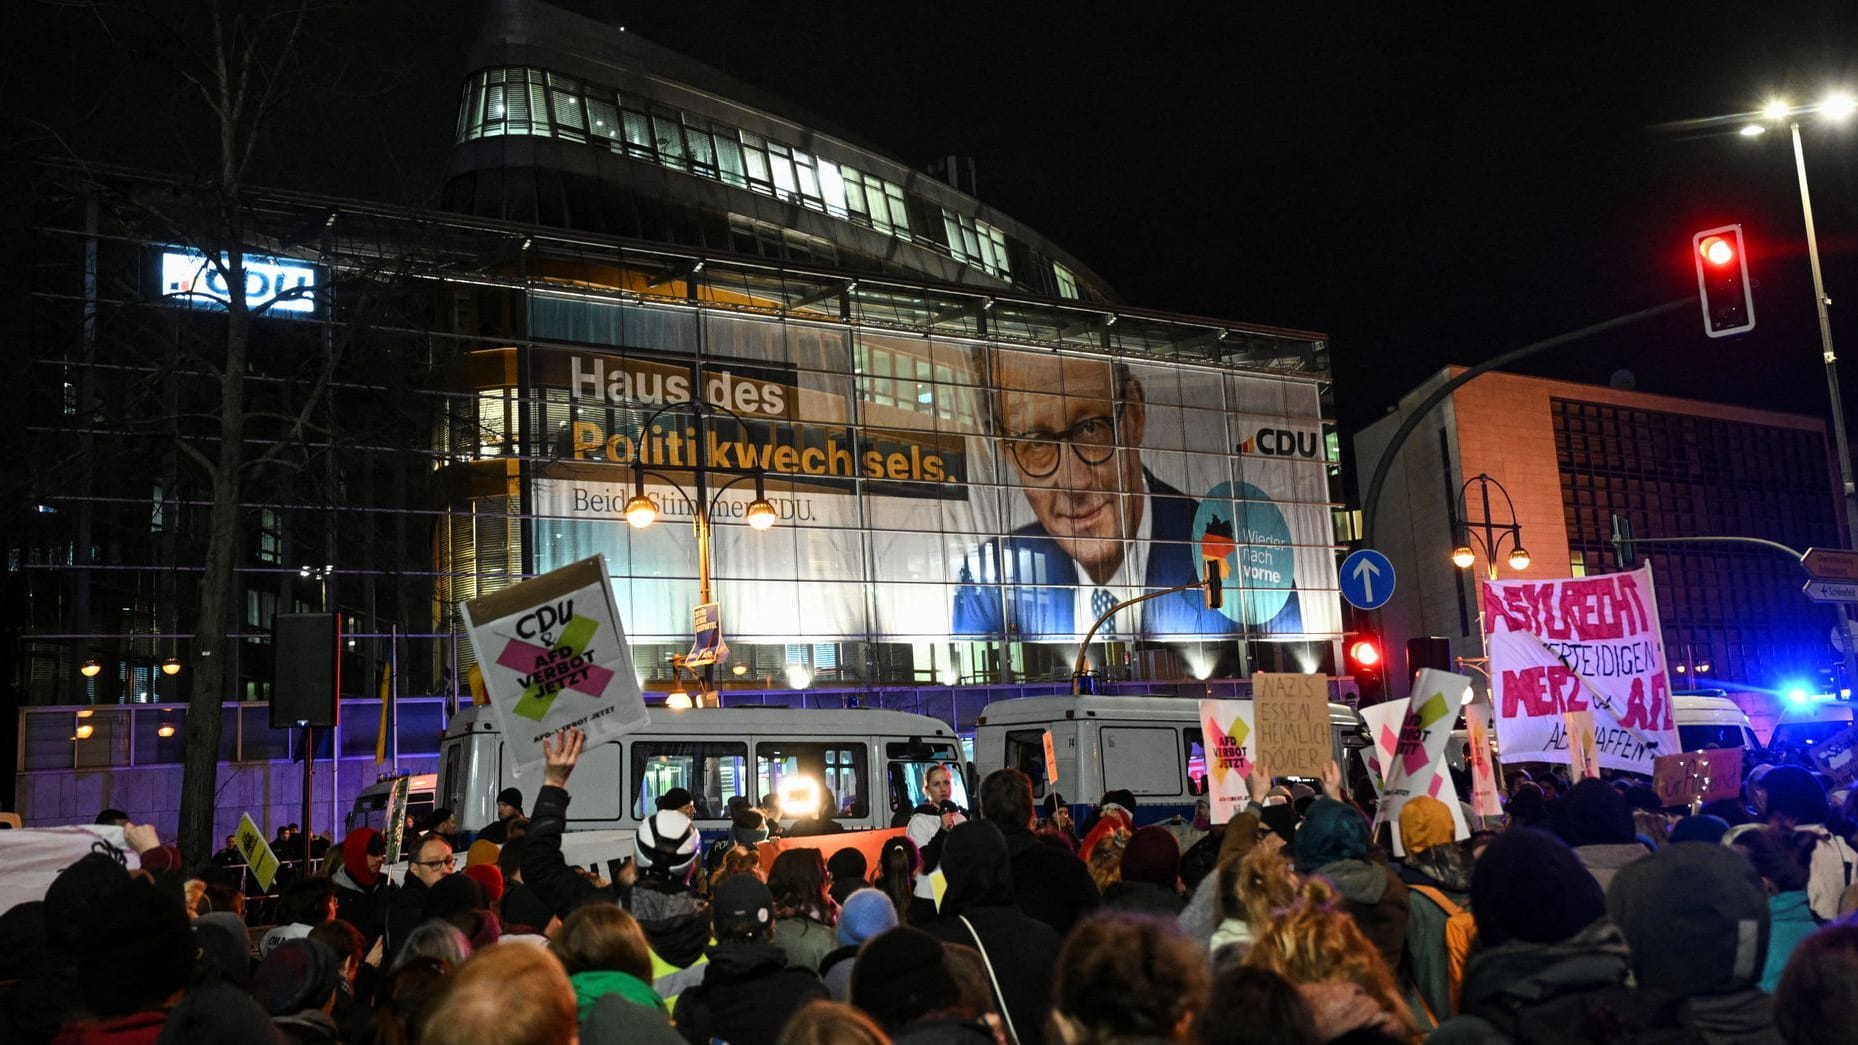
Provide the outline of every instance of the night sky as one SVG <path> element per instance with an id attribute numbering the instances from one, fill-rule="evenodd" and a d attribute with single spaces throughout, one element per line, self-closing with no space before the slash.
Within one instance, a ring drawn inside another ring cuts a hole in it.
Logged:
<path id="1" fill-rule="evenodd" d="M 1547 357 L 1522 369 L 1604 384 L 1626 370 L 1641 390 L 1823 414 L 1826 400 L 1792 159 L 1785 137 L 1671 129 L 1671 122 L 1751 110 L 1779 88 L 1805 100 L 1829 82 L 1858 87 L 1858 3 L 1654 3 L 1519 5 L 1353 4 L 916 4 L 864 2 L 574 4 L 793 101 L 862 141 L 917 167 L 950 152 L 976 160 L 981 198 L 1065 246 L 1137 306 L 1329 334 L 1344 433 L 1371 421 L 1427 373 L 1695 292 L 1690 234 L 1736 220 L 1749 231 L 1759 327 L 1745 338 L 1708 341 L 1692 308 Z M 273 182 L 351 179 L 325 190 L 414 203 L 434 198 L 445 167 L 469 27 L 462 3 L 409 0 L 389 19 L 375 5 L 342 6 L 320 26 L 318 75 L 346 77 L 345 90 L 300 99 L 287 134 L 274 141 Z M 174 129 L 188 114 L 180 82 L 158 72 L 174 40 L 49 3 L 21 3 L 0 19 L 0 88 L 7 98 L 5 155 L 64 149 L 119 162 L 174 168 L 199 155 Z M 1858 367 L 1858 320 L 1836 306 L 1858 300 L 1858 122 L 1842 130 L 1807 126 L 1805 139 L 1835 332 Z"/>
<path id="2" fill-rule="evenodd" d="M 1751 236 L 1758 328 L 1747 338 L 1709 341 L 1693 308 L 1543 359 L 1528 370 L 1603 384 L 1628 369 L 1640 390 L 1823 413 L 1826 399 L 1792 156 L 1784 136 L 1668 130 L 1669 122 L 1752 110 L 1781 87 L 1804 99 L 1825 82 L 1858 86 L 1858 4 L 1560 4 L 1551 9 L 1498 4 L 940 5 L 930 8 L 878 3 L 725 5 L 728 17 L 692 19 L 687 8 L 636 4 L 628 28 L 782 93 L 916 166 L 950 151 L 976 158 L 981 197 L 1069 248 L 1136 305 L 1329 333 L 1343 430 L 1370 422 L 1427 373 L 1448 362 L 1463 363 L 1695 292 L 1689 237 L 1710 225 L 1741 221 Z M 1829 293 L 1837 304 L 1858 299 L 1858 122 L 1843 131 L 1803 128 Z M 1858 368 L 1858 317 L 1834 308 L 1834 328 Z"/>

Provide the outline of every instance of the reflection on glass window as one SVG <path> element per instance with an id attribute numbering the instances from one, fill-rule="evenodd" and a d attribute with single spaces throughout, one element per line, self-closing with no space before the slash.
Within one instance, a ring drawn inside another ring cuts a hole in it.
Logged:
<path id="1" fill-rule="evenodd" d="M 845 741 L 816 743 L 783 741 L 759 743 L 756 749 L 756 783 L 759 796 L 774 795 L 778 799 L 788 795 L 811 796 L 817 799 L 816 813 L 825 817 L 864 818 L 870 812 L 866 751 L 862 745 Z M 795 809 L 787 814 L 804 816 L 805 810 Z"/>
<path id="2" fill-rule="evenodd" d="M 657 810 L 657 799 L 674 788 L 683 788 L 692 795 L 698 820 L 723 818 L 730 797 L 749 795 L 746 767 L 747 747 L 741 743 L 662 741 L 641 741 L 633 745 L 630 770 L 633 816 L 642 818 Z"/>

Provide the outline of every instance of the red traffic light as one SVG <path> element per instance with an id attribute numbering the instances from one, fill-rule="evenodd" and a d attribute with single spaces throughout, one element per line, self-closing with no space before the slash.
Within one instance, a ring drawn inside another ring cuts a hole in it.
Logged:
<path id="1" fill-rule="evenodd" d="M 1378 644 L 1371 640 L 1363 639 L 1355 642 L 1349 648 L 1349 657 L 1352 663 L 1359 668 L 1368 669 L 1378 667 L 1382 658 Z"/>
<path id="2" fill-rule="evenodd" d="M 1747 258 L 1741 225 L 1727 225 L 1697 232 L 1692 238 L 1700 304 L 1706 337 L 1715 338 L 1744 333 L 1754 328 L 1755 320 Z"/>
<path id="3" fill-rule="evenodd" d="M 1701 240 L 1698 245 L 1699 253 L 1705 262 L 1714 266 L 1728 265 L 1736 260 L 1737 253 L 1734 244 L 1724 237 L 1713 235 Z"/>

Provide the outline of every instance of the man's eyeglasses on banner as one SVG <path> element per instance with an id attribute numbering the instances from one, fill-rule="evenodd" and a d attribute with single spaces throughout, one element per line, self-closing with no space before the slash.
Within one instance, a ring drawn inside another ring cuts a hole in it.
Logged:
<path id="1" fill-rule="evenodd" d="M 1115 417 L 1095 416 L 1082 419 L 1061 432 L 1008 433 L 1003 441 L 1024 475 L 1030 478 L 1046 478 L 1056 473 L 1061 463 L 1063 447 L 1068 445 L 1082 463 L 1094 467 L 1108 462 L 1115 454 L 1117 447 L 1116 431 L 1124 408 L 1120 403 L 1115 406 Z"/>

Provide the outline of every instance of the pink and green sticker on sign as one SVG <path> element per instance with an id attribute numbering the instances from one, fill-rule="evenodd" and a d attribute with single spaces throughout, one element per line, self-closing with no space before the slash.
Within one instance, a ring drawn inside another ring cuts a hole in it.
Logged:
<path id="1" fill-rule="evenodd" d="M 546 715 L 556 696 L 564 689 L 572 689 L 600 698 L 613 677 L 613 672 L 593 664 L 592 641 L 599 628 L 598 621 L 577 615 L 569 621 L 552 647 L 539 646 L 519 639 L 511 640 L 497 660 L 498 665 L 520 673 L 519 684 L 525 688 L 523 694 L 511 709 L 514 714 L 539 721 Z"/>

